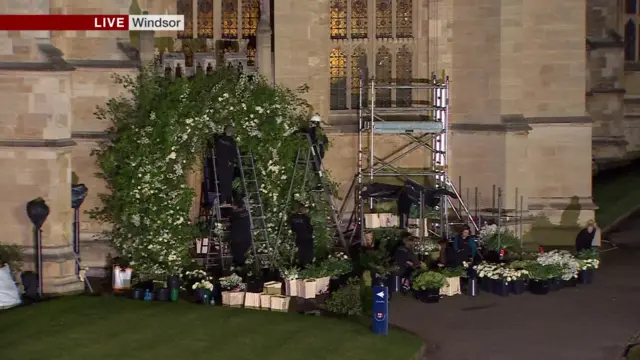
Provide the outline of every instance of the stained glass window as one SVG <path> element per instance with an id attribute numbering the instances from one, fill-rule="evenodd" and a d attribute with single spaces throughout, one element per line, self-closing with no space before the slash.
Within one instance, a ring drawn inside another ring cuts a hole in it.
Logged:
<path id="1" fill-rule="evenodd" d="M 636 26 L 634 22 L 630 19 L 625 26 L 624 38 L 625 52 L 625 61 L 636 61 Z"/>
<path id="2" fill-rule="evenodd" d="M 390 0 L 377 0 L 376 5 L 376 38 L 392 38 L 392 6 Z"/>
<path id="3" fill-rule="evenodd" d="M 242 30 L 243 38 L 251 37 L 256 35 L 258 23 L 260 16 L 260 0 L 242 0 Z"/>
<path id="4" fill-rule="evenodd" d="M 356 39 L 363 38 L 367 38 L 368 34 L 368 13 L 367 0 L 352 0 L 351 7 L 351 37 Z"/>
<path id="5" fill-rule="evenodd" d="M 388 49 L 383 46 L 378 51 L 376 55 L 376 83 L 383 85 L 384 84 L 390 84 L 392 77 L 392 56 Z M 391 107 L 391 89 L 380 89 L 376 91 L 376 106 L 381 107 Z"/>
<path id="6" fill-rule="evenodd" d="M 330 109 L 335 110 L 346 109 L 346 86 L 347 82 L 346 57 L 344 53 L 341 49 L 336 48 L 331 51 L 330 58 Z"/>
<path id="7" fill-rule="evenodd" d="M 397 85 L 411 85 L 412 79 L 412 52 L 405 46 L 403 46 L 396 55 L 396 71 Z M 396 89 L 396 107 L 410 107 L 412 98 L 412 90 L 399 88 L 400 89 Z"/>
<path id="8" fill-rule="evenodd" d="M 398 0 L 396 8 L 396 38 L 411 38 L 413 35 L 413 23 L 412 4 L 412 0 Z"/>
<path id="9" fill-rule="evenodd" d="M 237 39 L 238 35 L 238 0 L 222 0 L 222 39 Z"/>
<path id="10" fill-rule="evenodd" d="M 213 38 L 213 0 L 198 0 L 198 7 L 197 24 L 198 38 L 211 39 Z"/>
<path id="11" fill-rule="evenodd" d="M 177 37 L 182 39 L 189 38 L 193 38 L 193 0 L 178 0 L 176 6 L 178 15 L 184 15 L 185 20 L 185 24 L 184 31 L 178 31 Z"/>
<path id="12" fill-rule="evenodd" d="M 347 36 L 347 0 L 331 0 L 330 10 L 331 24 L 331 39 L 345 39 Z"/>
<path id="13" fill-rule="evenodd" d="M 351 109 L 358 109 L 360 102 L 360 86 L 361 77 L 365 77 L 364 81 L 366 82 L 367 72 L 367 56 L 364 48 L 358 46 L 352 54 L 350 66 L 351 68 Z M 363 106 L 366 106 L 368 99 L 368 91 L 365 87 L 362 92 L 362 96 Z"/>

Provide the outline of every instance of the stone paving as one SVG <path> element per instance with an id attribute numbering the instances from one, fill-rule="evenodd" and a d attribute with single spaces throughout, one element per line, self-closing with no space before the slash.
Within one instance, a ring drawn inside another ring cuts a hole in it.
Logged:
<path id="1" fill-rule="evenodd" d="M 618 360 L 630 338 L 640 330 L 640 213 L 622 225 L 610 238 L 619 248 L 602 254 L 602 268 L 597 272 L 595 283 L 566 289 L 544 296 L 537 296 L 529 294 L 504 298 L 489 294 L 483 294 L 475 298 L 460 296 L 442 299 L 439 304 L 424 304 L 408 297 L 395 297 L 390 306 L 390 318 L 392 323 L 422 336 L 428 347 L 427 360 Z"/>

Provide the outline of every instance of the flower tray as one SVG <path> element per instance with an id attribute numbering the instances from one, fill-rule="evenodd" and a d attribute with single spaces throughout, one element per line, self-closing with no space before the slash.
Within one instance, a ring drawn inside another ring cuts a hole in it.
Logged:
<path id="1" fill-rule="evenodd" d="M 245 295 L 244 302 L 244 306 L 245 308 L 254 309 L 260 309 L 261 307 L 261 293 L 253 293 L 247 292 Z"/>
<path id="2" fill-rule="evenodd" d="M 294 279 L 296 280 L 285 280 L 285 295 L 294 297 L 298 296 L 298 288 L 300 287 L 299 283 L 303 282 L 300 280 Z"/>
<path id="3" fill-rule="evenodd" d="M 317 293 L 316 289 L 317 287 L 317 281 L 314 279 L 308 279 L 306 280 L 298 281 L 297 296 L 302 298 L 307 299 L 315 298 Z"/>
<path id="4" fill-rule="evenodd" d="M 264 290 L 266 294 L 273 295 L 281 295 L 282 293 L 282 283 L 273 281 L 272 282 L 268 282 L 264 284 Z"/>

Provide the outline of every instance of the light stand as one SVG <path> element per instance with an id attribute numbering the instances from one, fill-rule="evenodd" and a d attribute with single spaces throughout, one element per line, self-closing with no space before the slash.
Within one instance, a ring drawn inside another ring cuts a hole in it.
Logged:
<path id="1" fill-rule="evenodd" d="M 34 227 L 34 237 L 36 248 L 36 268 L 38 280 L 38 295 L 42 298 L 43 288 L 43 277 L 42 240 L 42 229 L 41 229 L 49 214 L 50 209 L 46 203 L 42 198 L 36 198 L 36 199 L 29 201 L 26 206 L 26 211 L 28 216 Z"/>
<path id="2" fill-rule="evenodd" d="M 81 268 L 80 255 L 80 208 L 88 193 L 88 188 L 83 184 L 71 185 L 71 206 L 74 210 L 73 233 L 73 242 L 72 246 L 76 265 L 76 275 L 80 277 Z M 82 276 L 82 279 L 92 294 L 93 290 L 86 276 Z"/>

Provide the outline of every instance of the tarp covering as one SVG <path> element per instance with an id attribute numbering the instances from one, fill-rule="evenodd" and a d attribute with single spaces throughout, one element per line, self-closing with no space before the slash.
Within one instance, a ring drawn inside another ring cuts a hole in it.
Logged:
<path id="1" fill-rule="evenodd" d="M 0 309 L 4 309 L 16 306 L 20 304 L 21 300 L 18 288 L 12 277 L 10 269 L 8 265 L 6 265 L 0 268 Z"/>

